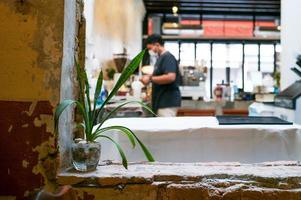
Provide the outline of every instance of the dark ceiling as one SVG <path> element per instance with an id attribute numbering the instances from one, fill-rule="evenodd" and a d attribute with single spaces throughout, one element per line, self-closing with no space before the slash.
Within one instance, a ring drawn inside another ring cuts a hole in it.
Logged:
<path id="1" fill-rule="evenodd" d="M 172 13 L 172 7 L 177 5 L 179 14 L 196 14 L 218 16 L 222 15 L 243 16 L 248 16 L 263 17 L 267 16 L 275 18 L 280 18 L 280 0 L 144 0 L 145 6 L 148 14 L 152 14 L 157 13 L 167 14 Z"/>

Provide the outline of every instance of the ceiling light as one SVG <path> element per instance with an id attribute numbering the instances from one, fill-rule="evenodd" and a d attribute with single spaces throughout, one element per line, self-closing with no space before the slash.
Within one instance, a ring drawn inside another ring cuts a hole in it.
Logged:
<path id="1" fill-rule="evenodd" d="M 162 30 L 163 34 L 172 35 L 193 35 L 198 36 L 203 34 L 203 29 L 202 25 L 189 25 L 174 23 L 168 22 L 164 22 L 162 26 Z"/>
<path id="2" fill-rule="evenodd" d="M 173 6 L 172 9 L 173 14 L 177 14 L 178 10 L 178 7 L 177 6 Z"/>
<path id="3" fill-rule="evenodd" d="M 265 37 L 274 36 L 280 37 L 280 27 L 278 26 L 256 26 L 254 32 L 255 36 L 261 36 Z"/>

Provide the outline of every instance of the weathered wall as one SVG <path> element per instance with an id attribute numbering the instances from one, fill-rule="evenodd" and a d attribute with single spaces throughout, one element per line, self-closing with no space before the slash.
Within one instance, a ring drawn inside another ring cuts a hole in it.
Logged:
<path id="1" fill-rule="evenodd" d="M 87 23 L 87 29 L 86 36 L 87 34 L 86 47 L 86 66 L 91 77 L 95 76 L 100 69 L 100 67 L 115 66 L 112 62 L 113 54 L 123 52 L 123 48 L 126 48 L 130 58 L 132 58 L 142 49 L 142 21 L 145 13 L 145 9 L 142 0 L 85 0 L 85 15 Z"/>
<path id="2" fill-rule="evenodd" d="M 59 102 L 60 93 L 61 68 L 63 52 L 64 8 L 64 0 L 0 0 L 0 64 L 1 68 L 0 81 L 2 88 L 0 95 L 0 175 L 1 179 L 0 186 L 0 196 L 14 196 L 18 199 L 22 199 L 34 190 L 46 184 L 50 188 L 55 178 L 56 166 L 56 150 L 54 146 L 53 127 L 52 115 L 54 106 Z"/>
<path id="3" fill-rule="evenodd" d="M 0 92 L 0 100 L 9 100 L 30 101 L 38 99 L 41 100 L 51 100 L 52 105 L 57 103 L 59 98 L 60 76 L 60 69 L 62 56 L 63 26 L 64 0 L 47 1 L 31 0 L 19 1 L 21 0 L 1 0 L 0 5 L 0 39 L 1 47 L 0 51 L 1 69 L 0 78 L 2 85 L 5 85 L 5 89 Z"/>

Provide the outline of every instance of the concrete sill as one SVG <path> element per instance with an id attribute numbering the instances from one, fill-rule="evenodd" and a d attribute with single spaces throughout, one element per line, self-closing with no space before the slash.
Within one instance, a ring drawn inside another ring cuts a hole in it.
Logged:
<path id="1" fill-rule="evenodd" d="M 153 163 L 130 163 L 127 170 L 123 168 L 121 164 L 113 163 L 106 165 L 98 166 L 97 170 L 92 172 L 82 173 L 72 170 L 61 172 L 58 176 L 58 182 L 62 185 L 72 185 L 75 187 L 95 187 L 99 188 L 106 187 L 114 187 L 122 185 L 142 184 L 151 185 L 170 184 L 174 183 L 182 185 L 188 184 L 197 186 L 201 185 L 219 190 L 225 190 L 234 186 L 238 186 L 245 188 L 272 188 L 278 190 L 301 190 L 301 166 L 299 162 L 295 161 L 281 161 L 277 162 L 269 162 L 257 164 L 223 163 L 214 162 L 210 163 L 161 163 L 157 162 Z"/>

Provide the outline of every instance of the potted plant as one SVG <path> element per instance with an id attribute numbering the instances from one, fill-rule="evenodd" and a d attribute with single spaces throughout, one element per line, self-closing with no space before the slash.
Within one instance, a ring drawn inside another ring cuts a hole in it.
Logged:
<path id="1" fill-rule="evenodd" d="M 65 109 L 71 105 L 75 105 L 84 121 L 76 126 L 83 129 L 84 133 L 84 138 L 75 140 L 72 146 L 72 161 L 75 168 L 80 171 L 90 171 L 96 169 L 100 158 L 100 144 L 96 139 L 106 139 L 114 143 L 122 159 L 122 163 L 125 168 L 127 168 L 127 160 L 123 150 L 118 143 L 108 136 L 102 133 L 112 130 L 116 130 L 121 133 L 126 135 L 134 148 L 136 143 L 138 143 L 142 149 L 148 161 L 154 161 L 154 158 L 146 147 L 139 139 L 129 128 L 122 126 L 118 126 L 102 127 L 103 123 L 115 113 L 123 106 L 129 103 L 133 103 L 134 102 L 142 105 L 146 109 L 152 113 L 151 109 L 139 101 L 126 101 L 108 113 L 103 112 L 105 108 L 105 106 L 117 92 L 118 90 L 136 69 L 141 61 L 145 51 L 145 49 L 135 57 L 123 71 L 120 77 L 114 87 L 105 100 L 100 106 L 96 106 L 96 101 L 100 94 L 103 81 L 103 74 L 101 70 L 96 84 L 96 88 L 94 94 L 94 100 L 91 104 L 89 89 L 90 87 L 87 76 L 86 71 L 80 67 L 76 61 L 77 78 L 79 85 L 80 92 L 79 96 L 79 100 L 65 100 L 60 103 L 55 110 L 54 119 L 56 132 L 58 129 L 58 121 L 60 116 Z"/>
<path id="2" fill-rule="evenodd" d="M 114 76 L 116 72 L 114 68 L 111 65 L 110 67 L 106 69 L 107 74 L 108 78 L 108 80 L 106 80 L 105 85 L 105 89 L 106 87 L 107 91 L 111 92 L 114 86 Z"/>

